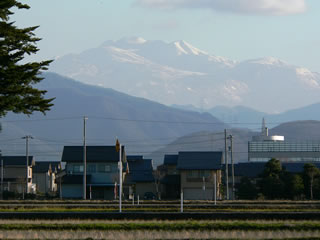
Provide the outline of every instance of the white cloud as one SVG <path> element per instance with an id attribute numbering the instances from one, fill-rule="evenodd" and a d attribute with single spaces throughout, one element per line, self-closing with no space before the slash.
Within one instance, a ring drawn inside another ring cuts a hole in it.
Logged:
<path id="1" fill-rule="evenodd" d="M 135 4 L 139 6 L 151 8 L 167 9 L 196 8 L 211 9 L 216 11 L 220 11 L 231 12 L 241 14 L 266 15 L 288 15 L 301 13 L 306 10 L 306 0 L 135 0 Z"/>

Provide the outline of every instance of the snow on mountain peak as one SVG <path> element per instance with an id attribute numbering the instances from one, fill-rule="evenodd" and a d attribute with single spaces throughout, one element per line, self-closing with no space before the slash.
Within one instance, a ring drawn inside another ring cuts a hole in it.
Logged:
<path id="1" fill-rule="evenodd" d="M 309 70 L 305 68 L 296 68 L 296 73 L 300 80 L 308 86 L 314 88 L 319 88 L 320 86 L 319 81 L 320 79 L 318 78 L 316 73 L 313 73 Z"/>
<path id="2" fill-rule="evenodd" d="M 197 48 L 186 42 L 186 41 L 181 40 L 173 43 L 175 45 L 177 52 L 178 55 L 184 55 L 182 54 L 189 55 L 208 55 L 208 53 Z"/>
<path id="3" fill-rule="evenodd" d="M 125 43 L 137 45 L 146 43 L 148 41 L 146 40 L 141 37 L 125 37 L 127 38 L 123 38 L 118 41 L 121 42 L 125 42 Z"/>
<path id="4" fill-rule="evenodd" d="M 251 60 L 248 61 L 251 63 L 253 63 L 265 65 L 275 65 L 279 66 L 288 65 L 288 63 L 282 60 L 272 57 L 265 57 L 263 58 Z"/>

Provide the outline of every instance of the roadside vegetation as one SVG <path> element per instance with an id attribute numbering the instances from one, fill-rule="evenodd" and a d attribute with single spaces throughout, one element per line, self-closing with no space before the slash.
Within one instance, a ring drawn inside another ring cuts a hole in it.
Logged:
<path id="1" fill-rule="evenodd" d="M 311 200 L 316 199 L 320 200 L 320 171 L 314 164 L 308 163 L 304 164 L 304 169 L 302 173 L 291 173 L 282 168 L 280 160 L 272 159 L 266 163 L 263 173 L 258 178 L 252 179 L 248 177 L 243 177 L 240 182 L 236 187 L 237 191 L 237 199 L 249 199 L 253 200 L 258 199 L 262 200 L 265 199 L 272 200 L 279 199 L 302 200 L 309 199 Z"/>

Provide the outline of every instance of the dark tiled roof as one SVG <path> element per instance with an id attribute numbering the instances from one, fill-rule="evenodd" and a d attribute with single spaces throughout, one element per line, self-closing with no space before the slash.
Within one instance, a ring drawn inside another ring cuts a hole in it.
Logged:
<path id="1" fill-rule="evenodd" d="M 152 164 L 152 160 L 150 159 L 137 159 L 133 160 L 131 159 L 127 159 L 129 166 L 129 170 L 130 172 L 143 171 L 151 171 L 152 173 L 153 168 Z"/>
<path id="2" fill-rule="evenodd" d="M 245 162 L 241 163 L 238 163 L 234 165 L 235 171 L 235 176 L 244 176 L 252 178 L 255 178 L 262 174 L 264 170 L 265 164 L 268 162 Z M 304 164 L 308 162 L 283 162 L 282 164 L 282 168 L 284 168 L 287 172 L 294 173 L 299 173 L 303 172 L 304 168 Z M 320 162 L 311 162 L 315 165 L 319 168 L 320 168 Z M 229 174 L 231 170 L 231 165 L 229 165 Z M 224 169 L 225 164 L 222 168 Z"/>
<path id="3" fill-rule="evenodd" d="M 221 152 L 211 152 L 213 151 L 205 152 L 193 152 L 189 151 L 191 152 L 179 152 L 178 160 L 177 169 L 192 170 L 204 170 L 217 169 L 221 169 L 221 164 L 223 157 L 223 153 Z"/>
<path id="4" fill-rule="evenodd" d="M 83 175 L 64 175 L 62 178 L 62 184 L 83 184 Z M 86 178 L 86 185 L 91 184 L 91 175 L 87 175 Z"/>
<path id="5" fill-rule="evenodd" d="M 287 171 L 293 173 L 300 173 L 304 171 L 304 166 L 307 162 L 284 162 L 283 164 L 282 162 L 282 167 Z M 309 162 L 307 163 L 311 163 L 314 164 L 319 170 L 320 168 L 320 162 Z"/>
<path id="6" fill-rule="evenodd" d="M 36 160 L 35 165 L 33 168 L 33 172 L 36 173 L 44 173 L 48 171 L 51 166 L 51 170 L 53 171 L 57 170 L 58 172 L 60 169 L 61 162 L 57 161 L 37 161 Z"/>
<path id="7" fill-rule="evenodd" d="M 87 162 L 118 162 L 119 160 L 119 154 L 116 150 L 115 146 L 88 146 L 86 147 L 87 157 Z M 83 146 L 64 146 L 62 158 L 61 162 L 82 162 L 83 160 Z M 124 147 L 123 145 L 122 148 L 122 152 L 124 153 Z M 122 156 L 125 158 L 124 154 Z"/>
<path id="8" fill-rule="evenodd" d="M 154 182 L 154 177 L 152 173 L 153 172 L 136 172 L 132 173 L 132 172 L 126 175 L 125 183 L 127 184 L 131 184 L 139 182 Z"/>
<path id="9" fill-rule="evenodd" d="M 176 155 L 165 155 L 164 158 L 164 165 L 177 165 L 178 159 L 178 154 L 174 154 Z"/>
<path id="10" fill-rule="evenodd" d="M 129 166 L 129 174 L 126 175 L 126 183 L 145 182 L 153 182 L 154 180 L 153 172 L 152 161 L 151 159 L 140 159 L 142 158 L 136 159 L 134 159 L 130 158 L 132 159 L 127 159 Z"/>
<path id="11" fill-rule="evenodd" d="M 257 177 L 261 174 L 263 173 L 266 162 L 246 162 L 242 163 L 238 163 L 234 165 L 235 175 L 236 176 L 244 176 L 252 178 L 256 178 Z M 231 163 L 229 166 L 229 173 L 231 173 Z"/>
<path id="12" fill-rule="evenodd" d="M 2 156 L 4 166 L 25 166 L 26 164 L 26 156 Z M 35 162 L 34 161 L 34 157 L 32 156 L 28 156 L 28 162 L 29 166 L 33 166 Z"/>

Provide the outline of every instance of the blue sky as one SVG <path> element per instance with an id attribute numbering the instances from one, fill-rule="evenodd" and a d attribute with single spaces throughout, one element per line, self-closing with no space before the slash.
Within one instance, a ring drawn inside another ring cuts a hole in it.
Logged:
<path id="1" fill-rule="evenodd" d="M 276 57 L 293 64 L 309 68 L 310 70 L 320 72 L 320 31 L 318 26 L 320 22 L 320 0 L 314 0 L 89 0 L 20 0 L 30 5 L 31 10 L 18 10 L 13 18 L 19 26 L 41 25 L 36 34 L 43 39 L 39 44 L 40 51 L 35 59 L 43 59 L 52 58 L 70 53 L 75 53 L 98 46 L 106 40 L 117 40 L 124 37 L 139 36 L 149 40 L 163 40 L 167 42 L 178 40 L 184 40 L 199 48 L 212 54 L 227 57 L 234 60 L 243 60 L 268 56 Z"/>

